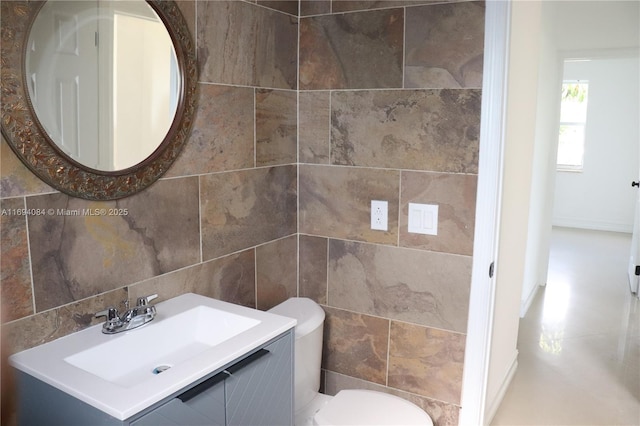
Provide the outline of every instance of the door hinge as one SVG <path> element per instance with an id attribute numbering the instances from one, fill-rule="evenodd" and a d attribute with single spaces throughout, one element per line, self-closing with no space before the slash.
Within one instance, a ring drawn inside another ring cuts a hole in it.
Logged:
<path id="1" fill-rule="evenodd" d="M 640 276 L 640 265 L 636 265 L 635 270 L 635 274 L 636 276 Z"/>
<path id="2" fill-rule="evenodd" d="M 489 267 L 489 277 L 492 278 L 493 278 L 494 274 L 495 264 L 495 262 L 492 262 Z M 636 271 L 638 270 L 637 268 Z"/>

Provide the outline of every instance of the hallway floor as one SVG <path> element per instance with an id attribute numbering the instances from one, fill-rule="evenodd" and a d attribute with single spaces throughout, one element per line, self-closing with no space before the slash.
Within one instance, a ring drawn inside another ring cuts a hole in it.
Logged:
<path id="1" fill-rule="evenodd" d="M 585 231 L 565 228 L 553 228 L 548 285 L 540 289 L 525 318 L 521 319 L 518 342 L 518 366 L 515 376 L 491 425 L 640 425 L 640 301 L 630 293 L 626 274 L 630 243 L 630 235 L 610 232 Z"/>

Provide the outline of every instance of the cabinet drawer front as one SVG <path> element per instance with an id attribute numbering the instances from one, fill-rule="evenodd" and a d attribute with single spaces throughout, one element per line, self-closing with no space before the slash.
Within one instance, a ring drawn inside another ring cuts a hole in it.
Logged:
<path id="1" fill-rule="evenodd" d="M 220 373 L 194 387 L 132 423 L 131 426 L 200 426 L 204 425 L 217 426 L 225 426 L 225 400 L 224 381 L 226 374 Z"/>
<path id="2" fill-rule="evenodd" d="M 290 333 L 264 347 L 269 353 L 238 369 L 230 368 L 231 375 L 227 377 L 225 383 L 227 406 L 227 425 L 232 426 L 274 425 L 283 426 L 292 424 L 293 416 L 293 378 L 292 367 L 293 363 L 292 338 Z"/>
<path id="3" fill-rule="evenodd" d="M 221 426 L 225 426 L 224 415 L 224 406 L 222 406 L 222 421 L 216 421 L 208 416 L 204 416 L 178 399 L 173 399 L 164 405 L 131 423 L 131 426 L 200 426 L 204 425 Z"/>

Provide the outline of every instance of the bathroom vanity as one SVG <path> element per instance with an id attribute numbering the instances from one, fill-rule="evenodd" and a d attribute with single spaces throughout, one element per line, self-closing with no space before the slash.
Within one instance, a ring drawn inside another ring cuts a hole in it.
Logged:
<path id="1" fill-rule="evenodd" d="M 114 335 L 101 334 L 101 324 L 12 356 L 10 360 L 17 371 L 18 385 L 18 420 L 20 425 L 133 425 L 137 426 L 192 425 L 293 425 L 293 361 L 295 320 L 193 294 L 185 294 L 157 305 L 157 318 L 142 328 Z"/>

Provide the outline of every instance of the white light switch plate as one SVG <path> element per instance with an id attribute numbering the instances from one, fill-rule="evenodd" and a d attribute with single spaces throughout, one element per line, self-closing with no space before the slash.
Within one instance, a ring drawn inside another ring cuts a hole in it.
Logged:
<path id="1" fill-rule="evenodd" d="M 437 235 L 438 227 L 438 205 L 423 204 L 413 203 L 409 203 L 408 222 L 408 232 L 429 235 Z"/>

